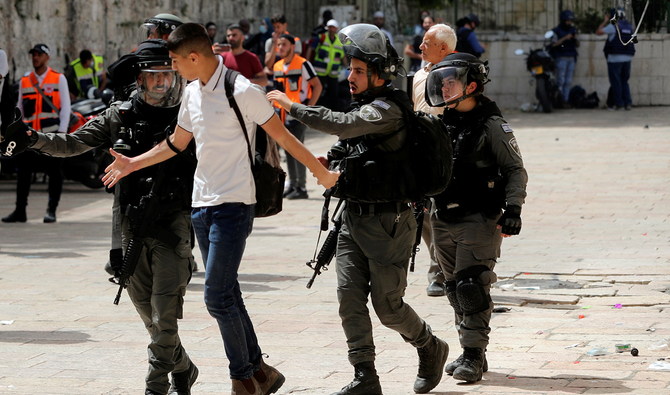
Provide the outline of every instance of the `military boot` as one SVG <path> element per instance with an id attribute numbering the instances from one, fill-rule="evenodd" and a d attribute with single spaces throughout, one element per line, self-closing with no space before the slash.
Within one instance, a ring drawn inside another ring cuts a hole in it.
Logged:
<path id="1" fill-rule="evenodd" d="M 469 383 L 473 383 L 481 380 L 482 379 L 485 356 L 484 350 L 481 348 L 471 348 L 465 347 L 463 354 L 463 362 L 454 370 L 453 375 L 454 379 L 459 380 L 463 380 Z"/>
<path id="2" fill-rule="evenodd" d="M 231 395 L 263 395 L 263 394 L 257 381 L 253 377 L 244 381 L 232 379 L 232 388 Z"/>
<path id="3" fill-rule="evenodd" d="M 461 354 L 457 359 L 446 365 L 445 369 L 445 373 L 449 375 L 453 375 L 453 373 L 456 369 L 457 367 L 463 363 L 463 354 Z M 483 373 L 488 371 L 488 364 L 485 352 L 484 353 Z"/>
<path id="4" fill-rule="evenodd" d="M 14 212 L 13 212 L 7 216 L 2 218 L 2 222 L 8 223 L 25 222 L 27 221 L 26 209 L 24 205 L 24 207 L 19 207 L 17 206 Z"/>
<path id="5" fill-rule="evenodd" d="M 274 393 L 282 386 L 285 381 L 284 375 L 280 373 L 277 369 L 273 367 L 268 365 L 261 359 L 261 363 L 260 370 L 254 373 L 254 377 L 259 384 L 263 395 L 269 395 Z"/>
<path id="6" fill-rule="evenodd" d="M 189 368 L 185 371 L 177 373 L 172 372 L 172 377 L 171 386 L 168 392 L 168 395 L 191 395 L 191 388 L 195 382 L 198 376 L 199 372 L 198 368 L 191 362 Z"/>
<path id="7" fill-rule="evenodd" d="M 344 387 L 340 391 L 331 395 L 382 395 L 382 389 L 374 366 L 374 362 L 370 361 L 368 362 L 362 362 L 354 365 L 354 378 L 351 383 Z"/>
<path id="8" fill-rule="evenodd" d="M 143 395 L 163 395 L 163 394 L 149 389 L 145 389 L 145 394 Z"/>
<path id="9" fill-rule="evenodd" d="M 449 348 L 447 343 L 433 335 L 430 343 L 425 347 L 417 348 L 419 359 L 419 367 L 417 377 L 414 384 L 414 392 L 421 394 L 429 392 L 438 385 L 442 377 L 444 366 L 448 357 Z"/>
<path id="10" fill-rule="evenodd" d="M 52 223 L 56 222 L 56 208 L 48 207 L 44 218 L 43 221 L 45 223 Z"/>

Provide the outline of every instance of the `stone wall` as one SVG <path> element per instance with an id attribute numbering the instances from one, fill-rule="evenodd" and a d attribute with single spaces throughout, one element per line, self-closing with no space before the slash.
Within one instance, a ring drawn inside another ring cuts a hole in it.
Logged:
<path id="1" fill-rule="evenodd" d="M 479 41 L 487 45 L 486 52 L 481 59 L 489 59 L 491 82 L 486 85 L 486 95 L 497 101 L 501 106 L 507 108 L 517 107 L 526 102 L 535 102 L 535 85 L 528 84 L 532 78 L 525 65 L 525 56 L 516 56 L 513 51 L 520 48 L 526 51 L 540 47 L 544 40 L 542 36 L 485 34 L 477 32 Z M 670 60 L 670 34 L 640 34 L 633 61 L 630 82 L 631 94 L 634 105 L 670 105 Z M 581 44 L 574 74 L 572 85 L 580 85 L 589 93 L 596 91 L 601 101 L 601 106 L 604 106 L 609 86 L 606 61 L 603 52 L 603 47 L 607 36 L 601 36 L 582 34 L 580 38 Z M 399 52 L 403 49 L 409 38 L 400 36 L 395 38 Z"/>

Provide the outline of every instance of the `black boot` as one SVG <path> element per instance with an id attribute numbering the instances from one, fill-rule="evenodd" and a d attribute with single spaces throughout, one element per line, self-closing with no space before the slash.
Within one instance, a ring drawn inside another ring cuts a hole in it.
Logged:
<path id="1" fill-rule="evenodd" d="M 2 222 L 9 223 L 22 222 L 26 222 L 27 219 L 25 207 L 16 207 L 15 211 L 10 214 L 7 216 L 2 218 Z"/>
<path id="2" fill-rule="evenodd" d="M 414 385 L 414 392 L 421 394 L 429 392 L 439 384 L 443 373 L 443 368 L 448 356 L 449 348 L 447 343 L 437 337 L 433 336 L 431 343 L 425 347 L 417 349 L 419 356 L 419 370 Z"/>
<path id="3" fill-rule="evenodd" d="M 463 380 L 469 383 L 473 383 L 482 380 L 483 369 L 485 358 L 484 350 L 481 348 L 471 348 L 465 347 L 463 354 L 463 362 L 454 370 L 453 375 L 454 379 L 459 380 Z"/>
<path id="4" fill-rule="evenodd" d="M 48 208 L 47 208 L 45 216 L 43 220 L 44 223 L 52 223 L 56 222 L 56 208 L 52 208 L 50 207 Z"/>
<path id="5" fill-rule="evenodd" d="M 177 373 L 172 372 L 172 377 L 171 386 L 169 390 L 168 395 L 191 395 L 191 388 L 195 382 L 198 376 L 199 371 L 197 367 L 191 362 L 189 369 L 185 371 Z"/>
<path id="6" fill-rule="evenodd" d="M 461 354 L 457 359 L 446 365 L 445 369 L 445 373 L 449 374 L 447 375 L 452 375 L 455 370 L 459 366 L 463 363 L 463 354 Z M 488 365 L 485 352 L 484 353 L 484 361 L 482 371 L 487 373 L 488 369 Z"/>
<path id="7" fill-rule="evenodd" d="M 355 372 L 353 381 L 338 392 L 331 395 L 382 395 L 382 389 L 374 366 L 374 362 L 370 361 L 371 362 L 362 362 L 355 365 L 354 368 Z"/>

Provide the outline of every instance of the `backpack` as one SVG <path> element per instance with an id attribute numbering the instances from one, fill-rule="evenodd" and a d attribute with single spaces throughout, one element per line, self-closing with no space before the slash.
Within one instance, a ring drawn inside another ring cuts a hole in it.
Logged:
<path id="1" fill-rule="evenodd" d="M 575 108 L 593 108 L 597 107 L 599 103 L 599 99 L 596 91 L 586 96 L 586 92 L 580 85 L 576 85 L 571 88 L 569 94 L 569 103 Z"/>
<path id="2" fill-rule="evenodd" d="M 409 166 L 416 180 L 416 191 L 412 192 L 412 201 L 418 202 L 427 197 L 438 195 L 446 189 L 451 178 L 453 163 L 453 152 L 450 135 L 444 122 L 431 114 L 427 114 L 420 111 L 415 111 L 405 102 L 398 99 L 392 94 L 387 98 L 397 104 L 403 112 L 407 127 L 407 137 L 406 144 L 410 144 L 409 161 Z"/>

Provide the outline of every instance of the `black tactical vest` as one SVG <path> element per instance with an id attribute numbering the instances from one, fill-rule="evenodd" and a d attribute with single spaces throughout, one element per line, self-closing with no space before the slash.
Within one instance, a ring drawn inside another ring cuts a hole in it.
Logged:
<path id="1" fill-rule="evenodd" d="M 149 193 L 156 177 L 168 177 L 162 188 L 158 193 L 165 208 L 165 213 L 178 210 L 189 210 L 191 206 L 193 180 L 196 164 L 194 150 L 195 146 L 192 140 L 187 149 L 183 152 L 164 162 L 163 166 L 155 165 L 134 172 L 122 179 L 120 184 L 121 188 L 120 199 L 121 208 L 124 212 L 128 205 L 137 205 L 141 197 Z M 138 99 L 128 102 L 124 102 L 120 107 L 120 113 L 127 135 L 126 142 L 130 147 L 130 152 L 123 155 L 134 157 L 146 152 L 165 139 L 175 128 L 179 107 L 163 109 L 152 107 Z"/>

